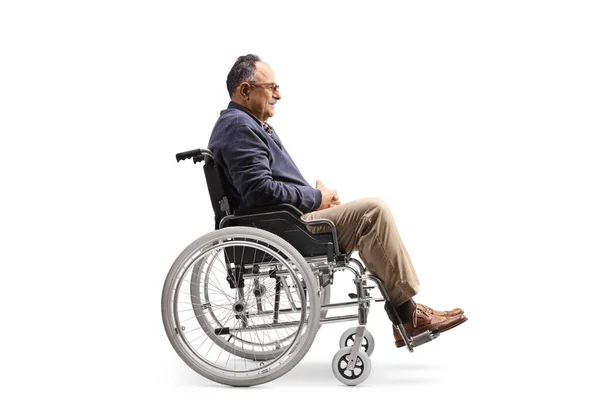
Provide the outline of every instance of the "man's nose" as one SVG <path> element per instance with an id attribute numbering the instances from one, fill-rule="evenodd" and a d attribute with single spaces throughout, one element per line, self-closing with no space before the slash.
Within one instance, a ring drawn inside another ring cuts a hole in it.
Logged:
<path id="1" fill-rule="evenodd" d="M 281 94 L 278 90 L 273 92 L 272 97 L 276 99 L 276 100 L 280 100 L 281 98 Z"/>

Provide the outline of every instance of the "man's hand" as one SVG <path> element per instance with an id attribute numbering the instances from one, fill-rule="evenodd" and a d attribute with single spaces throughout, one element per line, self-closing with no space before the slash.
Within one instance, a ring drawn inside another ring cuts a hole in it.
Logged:
<path id="1" fill-rule="evenodd" d="M 320 180 L 317 180 L 316 185 L 316 189 L 321 190 L 322 197 L 322 201 L 320 207 L 316 210 L 321 210 L 339 205 L 341 204 L 336 190 L 330 190 L 326 188 Z"/>

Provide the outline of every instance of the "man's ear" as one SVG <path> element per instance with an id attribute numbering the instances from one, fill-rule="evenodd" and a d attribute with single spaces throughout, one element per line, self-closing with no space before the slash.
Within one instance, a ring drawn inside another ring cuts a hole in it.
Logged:
<path id="1" fill-rule="evenodd" d="M 240 89 L 240 93 L 244 99 L 248 98 L 249 97 L 250 89 L 250 85 L 244 82 L 244 83 L 241 84 Z"/>

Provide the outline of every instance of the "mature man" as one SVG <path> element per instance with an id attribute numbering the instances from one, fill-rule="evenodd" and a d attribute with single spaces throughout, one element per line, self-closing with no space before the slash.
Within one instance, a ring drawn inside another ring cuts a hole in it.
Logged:
<path id="1" fill-rule="evenodd" d="M 363 199 L 342 204 L 336 191 L 328 189 L 318 180 L 315 189 L 306 181 L 274 130 L 266 121 L 274 115 L 274 107 L 281 97 L 272 69 L 256 55 L 246 55 L 238 58 L 227 76 L 227 87 L 231 100 L 227 109 L 222 111 L 212 133 L 208 146 L 224 168 L 229 181 L 240 195 L 242 205 L 248 207 L 264 206 L 285 203 L 292 204 L 305 213 L 304 220 L 325 218 L 331 220 L 336 226 L 340 247 L 348 252 L 357 250 L 369 271 L 381 279 L 409 336 L 414 336 L 426 330 L 437 329 L 444 332 L 466 321 L 466 317 L 461 309 L 440 312 L 414 302 L 411 298 L 418 293 L 419 282 L 410 259 L 400 237 L 392 215 L 385 203 L 378 199 Z M 406 345 L 395 328 L 394 334 L 397 348 Z"/>

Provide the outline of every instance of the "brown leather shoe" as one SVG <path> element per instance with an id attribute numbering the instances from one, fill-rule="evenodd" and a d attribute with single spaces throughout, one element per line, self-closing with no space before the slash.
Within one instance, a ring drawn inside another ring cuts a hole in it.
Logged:
<path id="1" fill-rule="evenodd" d="M 417 308 L 421 308 L 424 312 L 429 313 L 440 316 L 448 317 L 453 316 L 457 316 L 465 313 L 464 312 L 463 310 L 459 308 L 455 308 L 449 311 L 437 311 L 425 305 L 417 303 Z"/>
<path id="2" fill-rule="evenodd" d="M 402 324 L 409 338 L 415 336 L 427 330 L 431 330 L 436 329 L 443 332 L 453 328 L 467 321 L 467 317 L 462 314 L 454 316 L 442 316 L 434 314 L 421 308 L 417 307 L 413 315 L 412 321 Z M 397 329 L 393 325 L 393 330 L 396 347 L 401 347 L 405 346 L 405 343 Z"/>

